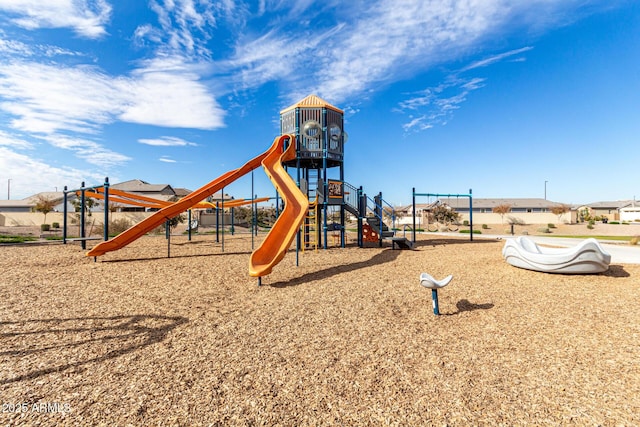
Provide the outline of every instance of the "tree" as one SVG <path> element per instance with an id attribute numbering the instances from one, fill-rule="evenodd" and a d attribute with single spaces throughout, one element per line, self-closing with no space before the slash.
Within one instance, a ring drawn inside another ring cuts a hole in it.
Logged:
<path id="1" fill-rule="evenodd" d="M 502 223 L 504 223 L 504 215 L 510 212 L 511 210 L 511 206 L 512 205 L 504 203 L 506 204 L 501 204 L 496 206 L 491 210 L 493 211 L 491 212 L 500 214 Z"/>
<path id="2" fill-rule="evenodd" d="M 562 204 L 560 205 L 556 205 L 551 208 L 551 212 L 557 216 L 558 216 L 558 221 L 560 221 L 563 214 L 567 212 L 569 212 L 570 208 L 568 205 Z"/>
<path id="3" fill-rule="evenodd" d="M 430 222 L 438 222 L 442 224 L 452 223 L 456 223 L 459 218 L 459 214 L 449 206 L 445 205 L 439 205 L 434 207 L 429 214 L 430 216 Z"/>
<path id="4" fill-rule="evenodd" d="M 86 211 L 88 212 L 88 216 L 92 216 L 91 209 L 95 204 L 96 206 L 96 200 L 90 197 L 85 197 L 85 203 L 84 203 Z M 74 207 L 76 213 L 81 211 L 81 198 L 77 198 L 71 202 Z"/>
<path id="5" fill-rule="evenodd" d="M 36 200 L 35 210 L 44 214 L 44 219 L 43 223 L 46 223 L 46 215 L 53 210 L 56 204 L 57 204 L 55 199 L 46 197 L 42 195 L 39 195 Z"/>

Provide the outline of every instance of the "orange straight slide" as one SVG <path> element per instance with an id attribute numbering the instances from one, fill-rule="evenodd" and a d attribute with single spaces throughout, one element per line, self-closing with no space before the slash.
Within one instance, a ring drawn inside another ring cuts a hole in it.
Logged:
<path id="1" fill-rule="evenodd" d="M 100 256 L 108 252 L 120 249 L 174 217 L 187 210 L 221 189 L 260 166 L 263 160 L 269 155 L 273 155 L 279 157 L 282 152 L 282 147 L 286 139 L 295 140 L 293 136 L 283 135 L 275 138 L 271 147 L 265 152 L 250 160 L 240 168 L 230 171 L 176 202 L 163 208 L 144 220 L 111 239 L 98 244 L 88 252 L 86 256 Z"/>
<path id="2" fill-rule="evenodd" d="M 283 163 L 296 158 L 295 138 L 291 137 L 289 146 L 281 155 L 275 151 L 270 152 L 262 162 L 263 167 L 285 203 L 284 209 L 261 244 L 251 255 L 249 265 L 249 275 L 255 277 L 260 277 L 271 273 L 273 267 L 283 259 L 302 223 L 309 208 L 309 202 L 307 196 L 300 191 L 296 184 L 284 168 Z"/>

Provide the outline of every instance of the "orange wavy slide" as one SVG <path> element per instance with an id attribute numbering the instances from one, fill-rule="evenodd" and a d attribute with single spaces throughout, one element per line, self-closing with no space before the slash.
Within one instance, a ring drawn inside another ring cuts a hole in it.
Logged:
<path id="1" fill-rule="evenodd" d="M 176 216 L 197 204 L 203 200 L 261 165 L 262 161 L 270 155 L 280 157 L 285 139 L 295 140 L 294 136 L 284 135 L 275 138 L 273 144 L 267 151 L 250 160 L 240 168 L 230 171 L 176 202 L 159 210 L 149 217 L 109 240 L 98 244 L 88 252 L 86 256 L 100 256 L 108 252 L 120 249 Z"/>
<path id="2" fill-rule="evenodd" d="M 259 247 L 252 253 L 249 263 L 249 274 L 253 277 L 260 277 L 271 273 L 273 267 L 283 259 L 302 223 L 309 208 L 309 202 L 307 196 L 301 192 L 295 182 L 284 168 L 283 163 L 296 158 L 295 139 L 292 135 L 289 147 L 280 155 L 276 150 L 269 153 L 262 162 L 263 168 L 281 196 L 285 203 L 284 209 Z"/>

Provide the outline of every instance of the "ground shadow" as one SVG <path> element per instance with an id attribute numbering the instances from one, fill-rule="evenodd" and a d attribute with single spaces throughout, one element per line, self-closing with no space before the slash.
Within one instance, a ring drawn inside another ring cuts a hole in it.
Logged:
<path id="1" fill-rule="evenodd" d="M 447 313 L 444 315 L 456 315 L 468 311 L 481 310 L 485 310 L 492 309 L 495 305 L 492 303 L 488 303 L 478 304 L 470 302 L 466 299 L 461 299 L 456 304 L 457 311 L 452 313 Z"/>
<path id="2" fill-rule="evenodd" d="M 619 265 L 610 265 L 608 270 L 602 273 L 604 276 L 618 278 L 623 278 L 630 277 L 630 274 L 626 271 L 625 270 L 623 266 Z"/>
<path id="3" fill-rule="evenodd" d="M 418 240 L 414 243 L 414 247 L 435 246 L 440 246 L 450 244 L 477 244 L 494 243 L 500 240 L 495 239 L 476 239 L 472 241 L 455 238 L 446 238 L 437 238 L 425 240 Z"/>
<path id="4" fill-rule="evenodd" d="M 133 262 L 148 261 L 166 259 L 192 258 L 199 257 L 215 257 L 229 255 L 250 255 L 253 251 L 242 251 L 238 252 L 224 252 L 208 254 L 193 254 L 171 255 L 168 258 L 166 255 L 162 256 L 152 257 L 137 258 L 125 259 L 101 260 L 101 262 L 106 263 L 116 263 Z"/>
<path id="5" fill-rule="evenodd" d="M 293 278 L 289 280 L 272 283 L 267 285 L 272 287 L 281 288 L 298 285 L 313 281 L 317 281 L 325 279 L 344 273 L 390 262 L 396 259 L 402 251 L 388 248 L 367 260 L 346 265 L 332 266 L 318 271 L 307 273 L 299 277 Z"/>
<path id="6" fill-rule="evenodd" d="M 0 322 L 0 341 L 4 341 L 2 347 L 12 349 L 0 351 L 0 366 L 5 363 L 12 364 L 11 369 L 2 369 L 0 376 L 0 384 L 8 384 L 37 378 L 45 375 L 115 358 L 163 341 L 170 332 L 177 327 L 188 322 L 188 318 L 157 315 L 133 315 L 129 316 L 96 317 L 55 319 L 38 319 L 10 322 Z M 60 360 L 62 357 L 53 357 L 46 353 L 54 351 L 65 353 L 73 352 L 72 356 L 88 353 L 88 356 L 78 356 L 79 360 L 58 364 L 52 362 L 47 366 L 34 369 L 12 375 L 20 364 L 15 360 L 36 355 L 53 360 Z M 69 337 L 68 341 L 48 341 L 55 344 L 37 346 L 41 342 L 46 342 L 43 336 L 53 334 L 57 337 Z M 105 354 L 95 355 L 98 349 L 105 347 L 109 349 Z M 96 352 L 87 351 L 87 346 L 96 345 Z M 85 334 L 87 339 L 76 339 Z M 17 341 L 11 344 L 11 340 Z"/>

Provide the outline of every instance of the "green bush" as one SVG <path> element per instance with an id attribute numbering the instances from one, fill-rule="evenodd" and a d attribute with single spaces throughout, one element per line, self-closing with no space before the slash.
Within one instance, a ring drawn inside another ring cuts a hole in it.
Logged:
<path id="1" fill-rule="evenodd" d="M 594 229 L 594 227 L 590 222 L 587 226 L 587 228 L 591 230 L 592 229 Z"/>
<path id="2" fill-rule="evenodd" d="M 486 224 L 482 224 L 482 229 L 489 229 L 488 225 Z"/>
<path id="3" fill-rule="evenodd" d="M 608 224 L 621 224 L 617 221 L 609 221 Z"/>
<path id="4" fill-rule="evenodd" d="M 464 226 L 469 226 L 469 222 L 468 220 L 464 220 L 463 223 Z"/>
<path id="5" fill-rule="evenodd" d="M 468 230 L 461 230 L 458 232 L 465 234 L 469 234 L 470 232 L 470 230 L 466 229 Z M 479 230 L 474 229 L 473 232 L 473 234 L 481 234 L 483 233 Z"/>
<path id="6" fill-rule="evenodd" d="M 51 227 L 50 224 L 41 224 L 41 231 L 49 231 Z"/>
<path id="7" fill-rule="evenodd" d="M 638 245 L 640 242 L 640 236 L 635 236 L 631 238 L 629 242 L 632 245 Z"/>
<path id="8" fill-rule="evenodd" d="M 549 229 L 553 229 L 556 228 L 555 224 L 551 223 L 548 223 L 547 226 Z"/>
<path id="9" fill-rule="evenodd" d="M 536 230 L 541 233 L 545 233 L 547 234 L 551 233 L 550 229 L 545 227 L 543 227 Z"/>
<path id="10" fill-rule="evenodd" d="M 57 222 L 53 222 L 52 224 L 52 228 L 56 229 L 60 228 L 60 224 Z"/>

